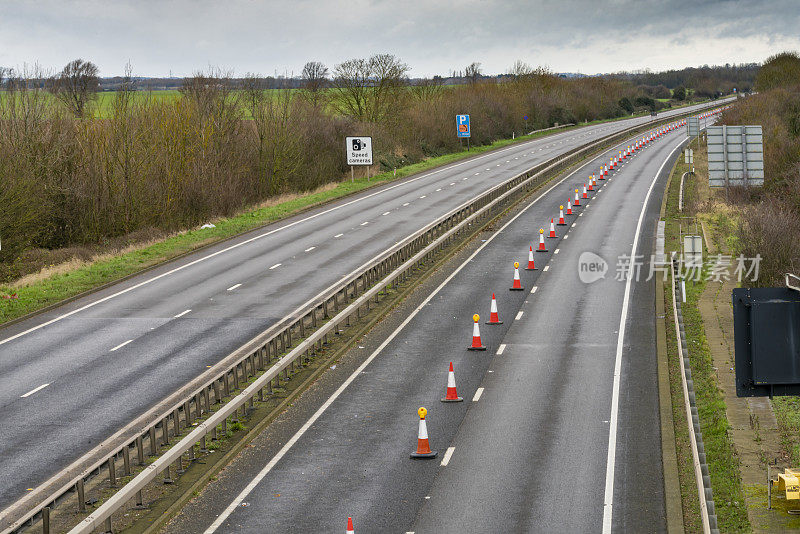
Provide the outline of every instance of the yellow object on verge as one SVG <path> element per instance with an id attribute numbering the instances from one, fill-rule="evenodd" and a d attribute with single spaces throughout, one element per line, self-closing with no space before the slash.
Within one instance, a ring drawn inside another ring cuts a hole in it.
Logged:
<path id="1" fill-rule="evenodd" d="M 778 485 L 778 491 L 785 491 L 787 500 L 796 500 L 800 499 L 800 469 L 794 469 L 786 468 L 783 474 L 778 474 L 777 487 Z"/>
<path id="2" fill-rule="evenodd" d="M 421 406 L 418 410 L 418 412 L 420 419 L 425 419 L 427 412 L 426 408 L 422 407 Z"/>
<path id="3" fill-rule="evenodd" d="M 480 316 L 478 314 L 474 314 L 473 317 L 473 321 L 477 323 L 480 319 Z"/>

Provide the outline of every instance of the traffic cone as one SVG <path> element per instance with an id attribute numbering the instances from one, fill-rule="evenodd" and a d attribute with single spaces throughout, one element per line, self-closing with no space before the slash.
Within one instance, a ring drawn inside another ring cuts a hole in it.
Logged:
<path id="1" fill-rule="evenodd" d="M 554 224 L 554 220 L 555 219 L 551 218 L 549 233 L 548 238 L 555 238 L 557 237 L 555 231 Z"/>
<path id="2" fill-rule="evenodd" d="M 559 209 L 559 221 L 558 225 L 562 226 L 566 225 L 564 217 L 564 206 L 560 204 Z"/>
<path id="3" fill-rule="evenodd" d="M 348 517 L 348 521 L 346 534 L 354 534 L 352 518 L 350 517 Z"/>
<path id="4" fill-rule="evenodd" d="M 570 199 L 568 199 L 567 210 L 566 214 L 568 215 L 572 215 L 572 207 Z"/>
<path id="5" fill-rule="evenodd" d="M 592 184 L 594 177 L 592 174 L 589 178 L 588 185 L 588 191 L 593 191 L 593 186 Z"/>
<path id="6" fill-rule="evenodd" d="M 590 183 L 591 186 L 592 184 L 595 188 L 597 185 L 597 180 L 594 174 L 592 176 L 592 180 L 593 184 Z"/>
<path id="7" fill-rule="evenodd" d="M 575 199 L 574 206 L 576 207 L 580 207 L 579 190 L 577 189 L 575 189 Z"/>
<path id="8" fill-rule="evenodd" d="M 539 245 L 537 251 L 540 252 L 546 252 L 547 250 L 545 246 L 544 239 L 544 230 L 540 228 L 540 236 Z"/>
<path id="9" fill-rule="evenodd" d="M 463 398 L 457 395 L 455 380 L 454 375 L 453 364 L 451 361 L 450 364 L 447 383 L 446 394 L 445 398 L 441 399 L 442 402 L 459 402 L 463 401 Z"/>
<path id="10" fill-rule="evenodd" d="M 588 199 L 587 188 L 586 183 L 584 183 L 583 188 L 582 198 L 584 199 Z"/>
<path id="11" fill-rule="evenodd" d="M 495 295 L 493 292 L 492 296 L 490 314 L 490 320 L 485 323 L 488 324 L 502 324 L 502 321 L 500 321 L 497 309 L 497 305 Z"/>
<path id="12" fill-rule="evenodd" d="M 436 458 L 437 452 L 430 449 L 426 424 L 425 419 L 427 411 L 424 407 L 420 407 L 418 411 L 420 419 L 418 431 L 418 443 L 417 450 L 409 455 L 413 459 L 425 459 Z"/>
<path id="13" fill-rule="evenodd" d="M 521 291 L 525 289 L 522 287 L 518 268 L 519 268 L 519 263 L 515 261 L 514 266 L 515 270 L 514 271 L 514 277 L 512 285 L 509 289 L 513 291 Z"/>
<path id="14" fill-rule="evenodd" d="M 480 319 L 480 315 L 474 313 L 473 318 L 474 323 L 472 345 L 467 350 L 482 351 L 486 350 L 486 347 L 482 345 L 481 340 L 478 323 Z"/>
<path id="15" fill-rule="evenodd" d="M 534 257 L 532 249 L 532 245 L 530 248 L 529 246 L 529 252 L 528 265 L 525 270 L 536 270 L 536 268 L 534 262 Z"/>

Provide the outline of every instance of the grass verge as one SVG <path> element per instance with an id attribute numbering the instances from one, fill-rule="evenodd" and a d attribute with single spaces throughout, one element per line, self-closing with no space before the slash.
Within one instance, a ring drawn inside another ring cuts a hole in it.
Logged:
<path id="1" fill-rule="evenodd" d="M 686 291 L 687 301 L 682 307 L 701 430 L 703 437 L 719 527 L 721 532 L 742 533 L 751 531 L 739 469 L 739 461 L 734 449 L 724 402 L 719 392 L 711 356 L 705 336 L 703 323 L 698 307 L 698 302 L 706 283 L 704 275 L 698 282 L 687 282 Z M 685 414 L 674 326 L 671 313 L 667 313 L 667 337 L 674 419 L 675 425 L 685 524 L 687 532 L 701 532 L 695 477 L 691 459 L 691 451 Z M 688 170 L 687 165 L 679 160 L 673 171 L 665 212 L 666 227 L 665 232 L 666 250 L 680 252 L 680 227 L 687 228 L 686 213 L 678 212 L 678 195 L 682 174 Z M 685 183 L 684 198 L 685 206 L 693 206 L 696 193 L 693 188 L 693 180 Z M 667 310 L 672 308 L 672 291 L 665 291 Z"/>

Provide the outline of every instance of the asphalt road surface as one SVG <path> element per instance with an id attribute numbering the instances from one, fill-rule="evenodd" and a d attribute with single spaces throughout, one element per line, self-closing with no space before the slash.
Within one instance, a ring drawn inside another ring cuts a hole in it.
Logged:
<path id="1" fill-rule="evenodd" d="M 667 173 L 686 134 L 680 129 L 655 142 L 632 158 L 557 230 L 558 238 L 545 240 L 549 252 L 535 254 L 538 271 L 520 270 L 525 291 L 510 292 L 514 260 L 526 264 L 528 246 L 537 244 L 539 228 L 545 228 L 577 186 L 609 156 L 603 155 L 566 177 L 495 232 L 411 313 L 294 435 L 242 455 L 219 481 L 211 484 L 169 528 L 168 532 L 333 532 L 343 530 L 348 516 L 353 516 L 357 532 L 601 532 L 606 512 L 609 531 L 664 531 L 666 527 L 657 400 L 653 280 L 646 281 L 660 203 Z M 488 318 L 490 296 L 497 293 L 502 326 L 480 325 L 486 352 L 469 352 L 473 312 Z M 426 406 L 431 446 L 440 452 L 436 460 L 411 460 L 408 454 L 416 448 L 417 407 Z M 578 264 L 583 252 L 593 252 L 607 262 L 606 276 L 588 284 L 579 279 Z M 646 255 L 640 280 L 617 281 L 617 258 L 631 254 L 635 242 L 635 254 Z M 461 403 L 441 404 L 450 361 L 455 367 Z"/>

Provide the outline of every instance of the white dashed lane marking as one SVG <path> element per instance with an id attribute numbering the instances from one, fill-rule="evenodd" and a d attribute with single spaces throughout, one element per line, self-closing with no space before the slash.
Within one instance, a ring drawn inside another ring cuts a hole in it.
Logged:
<path id="1" fill-rule="evenodd" d="M 496 353 L 498 355 L 502 355 L 506 347 L 506 344 L 500 344 Z"/>
<path id="2" fill-rule="evenodd" d="M 243 284 L 239 283 L 227 288 L 227 291 L 232 291 L 236 289 L 242 285 Z"/>
<path id="3" fill-rule="evenodd" d="M 174 318 L 179 318 L 188 313 L 191 312 L 191 309 L 187 309 L 180 313 L 175 315 Z"/>
<path id="4" fill-rule="evenodd" d="M 25 398 L 41 390 L 50 385 L 49 383 L 46 383 L 39 386 L 20 396 L 20 398 Z"/>
<path id="5" fill-rule="evenodd" d="M 134 340 L 130 339 L 122 343 L 111 349 L 110 348 L 110 352 L 113 352 L 125 346 L 133 341 Z"/>
<path id="6" fill-rule="evenodd" d="M 336 234 L 334 237 L 334 238 L 338 238 L 344 235 L 343 234 L 343 233 L 338 233 L 340 234 Z"/>
<path id="7" fill-rule="evenodd" d="M 309 252 L 315 249 L 316 247 L 314 246 L 312 246 L 304 250 L 304 252 Z"/>
<path id="8" fill-rule="evenodd" d="M 523 310 L 520 310 L 517 314 L 515 318 L 515 320 L 519 320 L 523 316 L 524 312 Z"/>
<path id="9" fill-rule="evenodd" d="M 448 447 L 445 453 L 441 462 L 441 466 L 447 466 L 453 454 L 455 447 Z"/>
<path id="10" fill-rule="evenodd" d="M 478 387 L 474 395 L 472 400 L 473 402 L 477 402 L 481 397 L 484 390 L 484 388 L 482 387 Z"/>
<path id="11" fill-rule="evenodd" d="M 270 267 L 269 266 L 269 270 L 272 270 L 277 268 L 282 265 L 281 263 L 277 263 Z"/>

